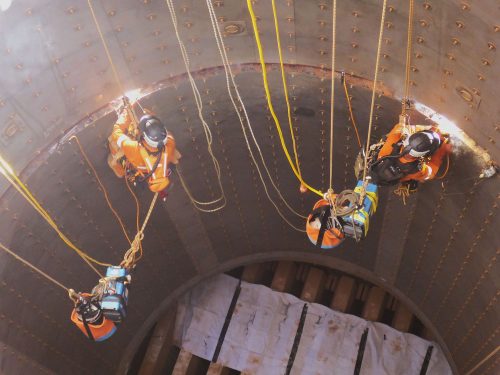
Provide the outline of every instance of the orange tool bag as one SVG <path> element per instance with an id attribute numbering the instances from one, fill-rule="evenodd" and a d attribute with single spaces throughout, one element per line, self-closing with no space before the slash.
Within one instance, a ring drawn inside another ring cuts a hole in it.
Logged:
<path id="1" fill-rule="evenodd" d="M 113 335 L 116 331 L 116 327 L 115 324 L 104 316 L 100 307 L 95 301 L 92 301 L 91 295 L 84 293 L 76 304 L 71 314 L 71 320 L 90 340 L 99 342 L 107 339 Z"/>
<path id="2" fill-rule="evenodd" d="M 338 228 L 331 216 L 331 208 L 329 203 L 326 199 L 321 199 L 314 205 L 312 213 L 308 216 L 306 224 L 306 232 L 311 242 L 318 247 L 325 249 L 330 249 L 335 247 L 344 241 L 344 234 L 341 228 Z"/>

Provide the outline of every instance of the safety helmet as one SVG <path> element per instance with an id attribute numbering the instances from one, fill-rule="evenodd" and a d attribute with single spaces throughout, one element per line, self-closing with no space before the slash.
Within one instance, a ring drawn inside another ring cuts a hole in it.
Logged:
<path id="1" fill-rule="evenodd" d="M 151 115 L 145 115 L 140 119 L 139 126 L 139 130 L 142 138 L 148 146 L 158 149 L 166 145 L 168 133 L 166 128 L 162 122 L 155 116 Z"/>
<path id="2" fill-rule="evenodd" d="M 404 145 L 403 153 L 417 158 L 433 154 L 441 145 L 441 140 L 439 134 L 433 131 L 426 130 L 414 133 L 403 141 L 403 147 Z"/>

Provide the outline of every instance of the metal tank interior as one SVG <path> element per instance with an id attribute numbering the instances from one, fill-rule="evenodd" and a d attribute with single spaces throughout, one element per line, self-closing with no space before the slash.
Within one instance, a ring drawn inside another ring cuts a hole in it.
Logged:
<path id="1" fill-rule="evenodd" d="M 6 374 L 137 373 L 158 320 L 173 314 L 178 298 L 211 276 L 258 263 L 290 261 L 331 269 L 378 286 L 406 305 L 439 344 L 455 374 L 464 374 L 499 346 L 499 178 L 484 172 L 499 159 L 500 121 L 499 90 L 500 4 L 494 0 L 416 0 L 409 92 L 417 110 L 410 111 L 413 122 L 429 123 L 430 113 L 438 113 L 451 128 L 456 144 L 446 178 L 423 184 L 404 206 L 390 188 L 381 188 L 379 206 L 365 241 L 347 241 L 332 251 L 320 251 L 281 218 L 267 196 L 248 151 L 240 121 L 228 93 L 226 76 L 205 0 L 174 0 L 179 36 L 185 46 L 191 74 L 199 89 L 203 117 L 213 133 L 213 153 L 218 157 L 227 204 L 222 210 L 206 214 L 195 209 L 175 173 L 167 200 L 156 205 L 143 240 L 144 256 L 133 272 L 128 316 L 112 339 L 93 344 L 74 327 L 69 318 L 72 303 L 64 292 L 6 253 L 0 251 L 0 372 Z M 71 136 L 77 135 L 132 236 L 136 223 L 136 206 L 125 184 L 114 176 L 107 164 L 107 138 L 117 117 L 113 107 L 124 93 L 115 78 L 86 0 L 1 0 L 0 11 L 0 152 L 68 237 L 92 257 L 118 264 L 129 245 L 104 199 L 103 192 Z M 193 196 L 200 200 L 214 200 L 219 193 L 217 175 L 209 155 L 205 135 L 166 0 L 96 0 L 92 2 L 124 91 L 142 89 L 142 105 L 154 111 L 166 124 L 183 156 L 179 165 Z M 329 171 L 330 95 L 332 43 L 332 0 L 277 0 L 276 5 L 295 135 L 304 179 L 314 186 L 328 187 Z M 367 137 L 382 0 L 337 1 L 333 178 L 335 192 L 355 186 L 353 168 L 358 149 L 339 73 L 345 71 L 355 115 L 363 140 Z M 256 137 L 271 174 L 283 196 L 299 213 L 307 215 L 317 199 L 312 193 L 302 194 L 285 157 L 265 97 L 259 57 L 246 0 L 211 0 L 234 76 Z M 96 276 L 4 178 L 0 177 L 0 242 L 65 285 L 81 292 L 91 289 L 97 283 Z M 378 141 L 398 121 L 404 85 L 409 0 L 388 0 L 386 9 L 371 141 Z M 266 61 L 273 104 L 290 144 L 271 0 L 252 0 Z M 289 213 L 267 179 L 269 193 L 293 225 L 302 228 L 305 222 Z M 476 373 L 491 374 L 500 372 L 500 357 L 497 352 Z M 139 185 L 136 189 L 144 216 L 153 194 Z"/>

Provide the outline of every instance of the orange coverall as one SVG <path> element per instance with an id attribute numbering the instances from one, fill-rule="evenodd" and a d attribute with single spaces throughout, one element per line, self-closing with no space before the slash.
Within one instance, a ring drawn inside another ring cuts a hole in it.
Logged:
<path id="1" fill-rule="evenodd" d="M 108 163 L 118 177 L 121 178 L 125 175 L 125 171 L 119 160 L 124 156 L 130 162 L 140 175 L 146 175 L 151 172 L 159 157 L 161 158 L 156 168 L 152 173 L 148 180 L 149 189 L 153 192 L 160 192 L 166 189 L 170 183 L 168 176 L 169 172 L 168 163 L 177 164 L 180 155 L 176 149 L 175 139 L 169 134 L 167 143 L 160 155 L 154 155 L 157 150 L 152 148 L 147 145 L 130 138 L 126 133 L 132 121 L 127 110 L 123 110 L 113 128 L 113 132 L 108 139 L 111 153 L 108 159 Z"/>
<path id="2" fill-rule="evenodd" d="M 400 182 L 403 182 L 413 180 L 421 182 L 432 179 L 435 177 L 441 165 L 444 158 L 451 150 L 451 146 L 445 139 L 436 127 L 434 127 L 430 130 L 437 132 L 440 136 L 442 142 L 440 147 L 431 155 L 430 159 L 426 159 L 421 165 L 422 169 L 415 173 L 409 174 L 401 178 Z M 400 124 L 396 124 L 388 135 L 386 141 L 380 151 L 378 157 L 378 159 L 391 154 L 393 151 L 393 145 L 399 142 L 403 136 L 402 132 L 403 126 Z M 409 155 L 406 155 L 398 159 L 400 163 L 404 164 L 413 162 L 418 159 Z"/>

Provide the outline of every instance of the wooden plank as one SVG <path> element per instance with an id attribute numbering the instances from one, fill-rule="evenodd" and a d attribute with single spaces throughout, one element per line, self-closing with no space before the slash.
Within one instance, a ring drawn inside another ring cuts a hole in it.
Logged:
<path id="1" fill-rule="evenodd" d="M 368 297 L 363 308 L 362 317 L 363 318 L 370 321 L 378 321 L 381 317 L 383 310 L 384 303 L 385 297 L 385 291 L 375 286 L 370 289 Z"/>
<path id="2" fill-rule="evenodd" d="M 282 261 L 284 262 L 279 262 L 274 275 L 273 280 L 271 284 L 271 289 L 280 292 L 287 292 L 291 291 L 293 284 L 295 280 L 295 276 L 297 268 L 294 262 Z"/>
<path id="3" fill-rule="evenodd" d="M 309 302 L 315 302 L 319 299 L 324 288 L 325 273 L 322 269 L 312 267 L 310 268 L 303 287 L 300 297 L 303 300 Z"/>
<path id="4" fill-rule="evenodd" d="M 403 304 L 399 303 L 394 315 L 392 323 L 392 327 L 399 331 L 404 332 L 408 332 L 411 326 L 413 319 L 413 314 Z"/>
<path id="5" fill-rule="evenodd" d="M 354 297 L 355 287 L 355 280 L 352 278 L 344 275 L 341 276 L 337 285 L 335 289 L 334 294 L 330 306 L 334 310 L 346 313 L 348 309 L 349 309 Z"/>

